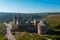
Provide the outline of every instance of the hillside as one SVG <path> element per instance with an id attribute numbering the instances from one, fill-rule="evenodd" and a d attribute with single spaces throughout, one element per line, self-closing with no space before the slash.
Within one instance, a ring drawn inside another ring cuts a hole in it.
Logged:
<path id="1" fill-rule="evenodd" d="M 22 33 L 18 33 L 16 36 L 16 40 L 46 40 L 46 38 L 38 35 L 37 33 L 36 35 L 31 33 L 25 32 L 20 32 Z"/>
<path id="2" fill-rule="evenodd" d="M 42 19 L 47 22 L 50 26 L 56 26 L 60 25 L 60 14 L 55 14 L 51 15 L 49 15 L 46 17 Z"/>

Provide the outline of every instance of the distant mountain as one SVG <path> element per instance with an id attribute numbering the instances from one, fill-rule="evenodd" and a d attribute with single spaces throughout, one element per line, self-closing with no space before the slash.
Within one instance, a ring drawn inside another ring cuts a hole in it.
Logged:
<path id="1" fill-rule="evenodd" d="M 1 11 L 0 16 L 0 17 L 9 16 L 7 15 L 12 15 L 12 13 L 2 13 Z"/>
<path id="2" fill-rule="evenodd" d="M 30 16 L 42 15 L 47 15 L 56 14 L 60 14 L 60 12 L 56 12 L 58 13 L 20 13 L 20 16 L 27 16 L 25 15 Z M 2 17 L 7 16 L 11 15 L 10 16 L 17 14 L 15 15 L 19 15 L 19 13 L 10 13 L 4 12 L 0 12 L 0 17 L 4 16 Z"/>

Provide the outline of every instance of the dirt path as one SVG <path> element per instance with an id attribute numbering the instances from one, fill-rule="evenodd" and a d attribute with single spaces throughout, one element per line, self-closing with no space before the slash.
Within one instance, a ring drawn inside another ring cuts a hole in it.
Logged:
<path id="1" fill-rule="evenodd" d="M 9 40 L 15 40 L 14 36 L 11 34 L 11 25 L 8 23 L 4 23 L 6 27 L 7 32 L 6 36 L 8 39 Z"/>

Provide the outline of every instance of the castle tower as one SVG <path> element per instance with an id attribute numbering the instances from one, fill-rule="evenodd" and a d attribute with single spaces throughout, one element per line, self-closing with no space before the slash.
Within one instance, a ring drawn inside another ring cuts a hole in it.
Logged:
<path id="1" fill-rule="evenodd" d="M 41 34 L 41 27 L 39 22 L 37 26 L 38 26 L 38 32 L 37 30 L 38 34 Z"/>
<path id="2" fill-rule="evenodd" d="M 20 12 L 17 16 L 16 24 L 20 24 Z"/>
<path id="3" fill-rule="evenodd" d="M 18 24 L 20 23 L 20 14 L 15 14 L 13 17 L 13 23 Z"/>
<path id="4" fill-rule="evenodd" d="M 16 15 L 17 14 L 13 15 L 13 23 L 17 24 L 16 23 L 16 19 L 17 19 Z"/>
<path id="5" fill-rule="evenodd" d="M 37 20 L 35 18 L 33 22 L 34 28 L 34 32 L 37 32 Z"/>
<path id="6" fill-rule="evenodd" d="M 44 34 L 48 32 L 48 28 L 46 24 L 44 24 L 44 23 L 41 19 L 40 22 L 38 24 L 38 34 Z"/>
<path id="7" fill-rule="evenodd" d="M 38 25 L 37 24 L 37 20 L 35 18 L 34 20 L 34 26 Z"/>
<path id="8" fill-rule="evenodd" d="M 16 24 L 19 24 L 18 21 L 19 20 L 16 20 Z"/>

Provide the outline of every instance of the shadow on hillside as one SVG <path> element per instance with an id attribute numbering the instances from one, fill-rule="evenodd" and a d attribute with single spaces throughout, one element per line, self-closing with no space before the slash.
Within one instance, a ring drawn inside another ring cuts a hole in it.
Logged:
<path id="1" fill-rule="evenodd" d="M 33 26 L 29 25 L 20 25 L 19 24 L 18 29 L 13 30 L 13 29 L 10 31 L 15 32 L 26 32 L 33 33 L 37 33 L 37 29 Z"/>
<path id="2" fill-rule="evenodd" d="M 60 35 L 60 31 L 57 31 L 51 30 L 46 34 L 51 35 Z"/>
<path id="3" fill-rule="evenodd" d="M 46 34 L 51 35 L 59 35 L 60 37 L 60 25 L 57 26 L 50 29 L 49 28 L 49 32 Z M 56 32 L 56 30 L 57 30 L 57 31 Z"/>

